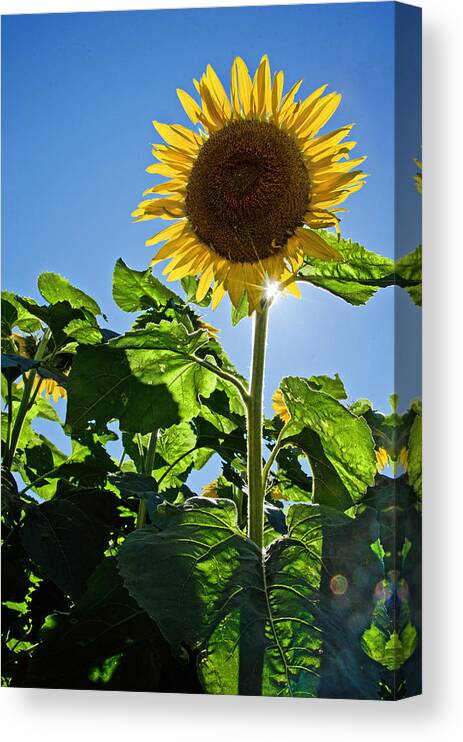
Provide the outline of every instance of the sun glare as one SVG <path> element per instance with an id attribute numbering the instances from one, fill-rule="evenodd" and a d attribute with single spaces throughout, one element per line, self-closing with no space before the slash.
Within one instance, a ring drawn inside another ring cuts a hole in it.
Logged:
<path id="1" fill-rule="evenodd" d="M 280 285 L 279 283 L 275 281 L 271 281 L 266 284 L 265 289 L 265 293 L 266 299 L 270 300 L 271 299 L 275 299 L 278 294 L 280 290 Z"/>

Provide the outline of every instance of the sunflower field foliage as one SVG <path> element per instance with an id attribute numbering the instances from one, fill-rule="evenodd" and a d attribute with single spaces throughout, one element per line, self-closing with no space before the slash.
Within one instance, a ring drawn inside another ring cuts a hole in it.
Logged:
<path id="1" fill-rule="evenodd" d="M 150 271 L 136 271 L 119 258 L 113 270 L 113 301 L 132 321 L 124 334 L 111 330 L 98 302 L 55 272 L 38 276 L 39 302 L 7 291 L 2 293 L 2 683 L 8 686 L 391 700 L 420 693 L 421 633 L 420 593 L 421 538 L 421 404 L 417 399 L 403 412 L 393 393 L 390 410 L 378 411 L 364 398 L 351 403 L 340 375 L 285 376 L 274 393 L 274 418 L 263 416 L 262 401 L 267 314 L 272 302 L 267 283 L 296 294 L 304 283 L 360 308 L 380 290 L 406 291 L 414 304 L 421 305 L 421 248 L 394 262 L 341 235 L 337 205 L 365 183 L 359 159 L 351 160 L 350 126 L 328 134 L 318 134 L 338 105 L 340 96 L 319 90 L 296 102 L 299 83 L 283 93 L 283 72 L 272 75 L 265 56 L 252 79 L 239 57 L 233 64 L 230 98 L 210 66 L 195 86 L 201 103 L 182 90 L 178 96 L 197 129 L 155 124 L 166 144 L 155 145 L 152 172 L 171 179 L 153 187 L 135 213 L 135 219 L 170 218 L 174 222 L 148 242 L 164 242 L 154 261 L 171 259 L 165 274 L 181 283 L 175 292 Z M 233 324 L 255 322 L 251 381 L 242 377 L 220 343 L 218 331 L 202 317 L 228 294 Z M 221 474 L 198 493 L 190 476 L 217 455 Z"/>

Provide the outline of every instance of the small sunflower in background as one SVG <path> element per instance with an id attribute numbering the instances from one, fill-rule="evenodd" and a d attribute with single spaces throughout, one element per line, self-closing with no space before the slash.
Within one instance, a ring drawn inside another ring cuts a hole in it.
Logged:
<path id="1" fill-rule="evenodd" d="M 391 465 L 394 470 L 396 466 L 399 463 L 406 472 L 408 468 L 408 450 L 406 447 L 402 447 L 399 452 L 397 457 L 392 457 L 388 451 L 384 447 L 380 447 L 374 451 L 376 458 L 378 471 L 381 472 L 387 465 Z"/>
<path id="2" fill-rule="evenodd" d="M 34 381 L 33 391 L 36 395 L 43 396 L 48 400 L 51 398 L 56 402 L 59 398 L 66 399 L 67 395 L 66 390 L 55 380 L 51 378 L 43 378 L 38 375 Z M 33 359 L 37 348 L 37 344 L 34 337 L 20 335 L 16 333 L 12 333 L 12 338 L 20 356 Z M 72 356 L 69 354 L 61 354 L 55 360 L 55 365 L 64 375 L 68 374 L 70 369 Z M 22 378 L 16 385 L 18 389 L 24 387 L 24 382 Z M 28 377 L 28 371 L 24 376 Z"/>
<path id="3" fill-rule="evenodd" d="M 285 424 L 289 421 L 291 417 L 286 405 L 283 395 L 282 391 L 279 389 L 275 391 L 272 397 L 272 407 L 275 413 Z"/>
<path id="4" fill-rule="evenodd" d="M 415 185 L 418 192 L 418 193 L 422 194 L 422 161 L 417 159 L 415 159 L 415 163 L 419 169 L 419 170 L 416 174 L 413 179 L 414 179 Z"/>
<path id="5" fill-rule="evenodd" d="M 43 396 L 49 401 L 51 397 L 56 403 L 59 398 L 66 399 L 67 395 L 66 391 L 56 380 L 49 378 L 42 378 L 39 375 L 34 381 L 33 392 L 39 396 Z M 17 383 L 16 387 L 21 388 L 24 384 L 23 379 Z"/>
<path id="6" fill-rule="evenodd" d="M 389 455 L 387 451 L 384 447 L 380 447 L 377 449 L 375 449 L 375 455 L 377 463 L 377 467 L 378 471 L 382 471 L 389 463 L 390 459 Z"/>
<path id="7" fill-rule="evenodd" d="M 218 479 L 214 479 L 208 484 L 202 487 L 202 496 L 210 498 L 218 498 Z"/>
<path id="8" fill-rule="evenodd" d="M 259 309 L 267 287 L 272 284 L 300 295 L 293 277 L 306 256 L 327 260 L 340 260 L 342 256 L 313 230 L 338 226 L 340 204 L 364 185 L 365 174 L 357 168 L 366 158 L 349 159 L 355 142 L 345 141 L 353 125 L 348 125 L 322 135 L 317 135 L 339 106 L 341 95 L 335 92 L 325 95 L 326 84 L 304 99 L 295 101 L 302 81 L 298 81 L 285 95 L 283 71 L 276 72 L 272 78 L 268 57 L 264 55 L 252 79 L 244 61 L 237 56 L 232 65 L 230 97 L 210 64 L 199 81 L 193 80 L 200 102 L 181 89 L 177 91 L 181 103 L 196 129 L 153 122 L 165 144 L 153 144 L 153 155 L 159 162 L 148 167 L 148 172 L 167 177 L 167 181 L 145 191 L 149 198 L 141 202 L 133 214 L 137 222 L 159 218 L 176 221 L 146 241 L 149 246 L 166 241 L 153 259 L 152 264 L 170 258 L 164 272 L 171 281 L 199 275 L 196 299 L 202 301 L 212 284 L 212 308 L 216 307 L 226 292 L 236 307 L 246 293 L 250 313 Z"/>

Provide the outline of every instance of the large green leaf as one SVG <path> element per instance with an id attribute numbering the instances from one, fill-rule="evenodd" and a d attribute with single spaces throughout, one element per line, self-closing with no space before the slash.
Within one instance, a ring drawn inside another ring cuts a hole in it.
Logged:
<path id="1" fill-rule="evenodd" d="M 132 432 L 146 433 L 159 428 L 165 428 L 184 420 L 188 420 L 198 414 L 202 398 L 207 398 L 215 389 L 218 377 L 195 361 L 195 353 L 208 343 L 207 333 L 200 331 L 189 333 L 181 323 L 163 321 L 157 325 L 149 325 L 144 329 L 130 332 L 103 345 L 79 349 L 74 360 L 68 384 L 67 426 L 74 431 L 85 428 L 88 421 L 94 420 L 99 427 L 114 418 L 119 419 L 122 429 Z"/>
<path id="2" fill-rule="evenodd" d="M 180 298 L 153 275 L 151 270 L 139 271 L 129 268 L 122 259 L 118 259 L 114 268 L 112 289 L 114 301 L 123 310 L 129 312 L 135 312 L 157 307 L 164 305 L 170 301 L 181 302 Z"/>
<path id="3" fill-rule="evenodd" d="M 199 675 L 206 692 L 218 694 L 244 694 L 311 697 L 320 694 L 334 697 L 340 688 L 344 697 L 377 698 L 379 677 L 377 664 L 367 658 L 361 647 L 361 639 L 371 620 L 372 595 L 383 570 L 370 546 L 370 540 L 377 538 L 379 525 L 371 508 L 357 521 L 329 508 L 303 504 L 290 506 L 286 517 L 287 533 L 273 541 L 262 553 L 238 529 L 236 509 L 231 501 L 193 498 L 180 507 L 160 506 L 154 518 L 154 526 L 131 534 L 120 549 L 119 568 L 129 592 L 156 622 L 174 648 L 183 642 L 199 651 Z"/>
<path id="4" fill-rule="evenodd" d="M 53 581 L 64 593 L 76 599 L 82 594 L 87 580 L 100 560 L 107 545 L 110 533 L 119 523 L 116 496 L 109 492 L 96 490 L 76 490 L 62 495 L 29 510 L 22 527 L 22 542 L 27 553 L 37 566 L 41 573 Z"/>
<path id="5" fill-rule="evenodd" d="M 184 641 L 201 651 L 199 674 L 205 689 L 211 693 L 301 696 L 316 696 L 321 646 L 320 635 L 316 625 L 316 592 L 320 578 L 320 530 L 316 528 L 317 508 L 305 510 L 306 520 L 290 521 L 288 536 L 276 541 L 266 550 L 264 559 L 255 545 L 238 530 L 236 508 L 231 501 L 193 498 L 180 508 L 161 506 L 154 517 L 155 528 L 145 528 L 130 535 L 120 549 L 119 567 L 129 591 L 158 624 L 163 633 L 174 647 Z"/>
<path id="6" fill-rule="evenodd" d="M 347 394 L 343 383 L 337 372 L 333 378 L 326 375 L 311 376 L 307 380 L 310 386 L 317 391 L 322 391 L 330 395 L 336 399 L 342 400 L 347 398 Z"/>
<path id="7" fill-rule="evenodd" d="M 305 263 L 298 272 L 298 281 L 304 281 L 326 290 L 353 305 L 361 305 L 366 303 L 376 292 L 380 287 L 394 284 L 394 260 L 369 251 L 357 243 L 350 240 L 339 238 L 335 235 L 326 231 L 321 231 L 320 236 L 343 256 L 343 260 L 333 262 L 307 258 Z"/>
<path id="8" fill-rule="evenodd" d="M 183 422 L 167 429 L 158 439 L 156 447 L 156 455 L 154 463 L 154 477 L 160 484 L 159 488 L 160 492 L 173 486 L 181 485 L 186 476 L 181 477 L 190 470 L 194 462 L 194 457 L 197 441 L 197 437 L 188 423 Z"/>
<path id="9" fill-rule="evenodd" d="M 55 348 L 65 346 L 71 339 L 75 339 L 79 342 L 93 344 L 101 341 L 102 334 L 98 326 L 94 313 L 85 307 L 75 308 L 67 300 L 59 301 L 48 306 L 36 304 L 24 299 L 19 299 L 20 303 L 33 315 L 37 317 L 50 328 L 53 334 L 53 343 Z"/>
<path id="10" fill-rule="evenodd" d="M 307 282 L 324 289 L 353 305 L 364 305 L 381 287 L 399 286 L 407 291 L 415 304 L 421 305 L 422 286 L 421 269 L 421 246 L 410 253 L 396 260 L 371 252 L 352 240 L 339 237 L 321 229 L 320 236 L 343 256 L 343 260 L 332 262 L 310 258 L 306 259 L 297 276 L 298 281 Z"/>
<path id="11" fill-rule="evenodd" d="M 123 585 L 113 558 L 104 558 L 89 580 L 87 590 L 68 616 L 50 615 L 40 633 L 40 643 L 31 663 L 26 678 L 28 686 L 39 687 L 146 691 L 173 690 L 189 692 L 200 692 L 199 685 L 187 668 L 181 665 L 175 660 L 155 624 L 129 595 Z M 174 674 L 178 677 L 175 685 Z"/>
<path id="12" fill-rule="evenodd" d="M 55 304 L 59 302 L 68 302 L 73 309 L 86 309 L 95 316 L 101 314 L 101 309 L 95 300 L 79 289 L 75 287 L 65 278 L 57 274 L 49 272 L 43 272 L 38 279 L 38 287 L 41 294 L 50 304 Z"/>
<path id="13" fill-rule="evenodd" d="M 302 467 L 299 459 L 304 455 L 298 447 L 294 446 L 286 446 L 279 451 L 276 458 L 277 468 L 269 488 L 270 498 L 278 500 L 288 500 L 294 502 L 312 502 L 313 496 L 313 485 L 312 478 L 308 476 Z"/>
<path id="14" fill-rule="evenodd" d="M 395 269 L 399 285 L 403 286 L 415 304 L 421 307 L 422 301 L 422 249 L 421 245 L 412 252 L 396 260 Z"/>
<path id="15" fill-rule="evenodd" d="M 282 437 L 300 446 L 308 456 L 314 477 L 314 501 L 343 509 L 359 499 L 373 482 L 376 472 L 376 462 L 373 437 L 369 428 L 364 419 L 356 416 L 330 395 L 323 392 L 314 390 L 306 379 L 298 377 L 286 377 L 280 385 L 291 419 Z"/>
<path id="16" fill-rule="evenodd" d="M 2 291 L 2 335 L 9 335 L 13 329 L 17 328 L 26 333 L 32 333 L 41 329 L 41 324 L 39 320 L 23 306 L 20 301 L 21 297 L 7 291 Z M 26 300 L 32 305 L 36 303 L 31 297 Z"/>

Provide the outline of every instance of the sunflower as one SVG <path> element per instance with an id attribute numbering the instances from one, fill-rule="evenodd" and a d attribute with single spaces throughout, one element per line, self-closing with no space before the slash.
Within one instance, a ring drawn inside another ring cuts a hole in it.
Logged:
<path id="1" fill-rule="evenodd" d="M 417 191 L 421 194 L 422 192 L 422 161 L 417 159 L 415 159 L 415 163 L 419 170 L 413 178 L 414 180 Z"/>
<path id="2" fill-rule="evenodd" d="M 390 461 L 390 457 L 387 451 L 384 447 L 380 447 L 377 449 L 375 449 L 375 454 L 377 463 L 377 467 L 378 471 L 382 471 L 386 467 Z"/>
<path id="3" fill-rule="evenodd" d="M 286 405 L 283 395 L 282 391 L 279 389 L 275 391 L 272 397 L 272 407 L 275 413 L 285 424 L 289 421 L 291 417 Z"/>
<path id="4" fill-rule="evenodd" d="M 132 214 L 138 222 L 159 218 L 175 221 L 147 241 L 148 247 L 166 241 L 151 262 L 171 259 L 164 271 L 170 281 L 198 275 L 197 300 L 202 301 L 212 284 L 212 308 L 216 307 L 226 292 L 235 306 L 247 295 L 250 313 L 259 308 L 267 287 L 277 285 L 299 295 L 293 276 L 306 256 L 328 260 L 338 260 L 342 257 L 313 230 L 338 226 L 340 205 L 352 193 L 363 187 L 365 174 L 355 169 L 366 158 L 348 159 L 355 142 L 345 140 L 353 125 L 348 125 L 322 135 L 317 134 L 338 108 L 342 96 L 335 92 L 324 95 L 326 84 L 302 100 L 294 100 L 303 81 L 299 81 L 283 95 L 284 72 L 278 71 L 272 78 L 268 58 L 264 55 L 252 79 L 243 60 L 237 56 L 232 65 L 230 97 L 210 64 L 199 81 L 193 81 L 201 103 L 182 90 L 177 90 L 180 101 L 196 129 L 153 122 L 155 128 L 166 143 L 153 145 L 153 155 L 159 161 L 147 168 L 149 173 L 167 177 L 167 181 L 144 191 L 147 197 Z"/>
<path id="5" fill-rule="evenodd" d="M 39 396 L 43 396 L 48 401 L 52 398 L 56 403 L 59 398 L 66 399 L 67 395 L 66 390 L 55 380 L 51 378 L 41 378 L 39 375 L 34 381 L 33 391 Z M 15 385 L 19 388 L 21 388 L 25 385 L 22 379 Z M 28 372 L 24 375 L 27 376 Z"/>
<path id="6" fill-rule="evenodd" d="M 67 395 L 65 388 L 60 385 L 57 381 L 51 378 L 44 378 L 37 375 L 33 385 L 33 390 L 36 395 L 44 396 L 47 401 L 51 398 L 56 402 L 59 398 L 66 399 Z M 19 355 L 29 359 L 33 359 L 37 348 L 37 342 L 33 336 L 24 336 L 16 333 L 12 333 L 12 338 L 18 351 Z M 55 366 L 62 374 L 67 375 L 70 370 L 72 355 L 65 353 L 59 355 L 55 360 Z M 22 378 L 16 385 L 18 389 L 24 387 L 24 380 Z M 28 376 L 30 372 L 26 372 L 24 376 Z"/>
<path id="7" fill-rule="evenodd" d="M 218 498 L 218 492 L 217 490 L 218 486 L 218 479 L 216 479 L 211 481 L 208 485 L 205 485 L 202 489 L 202 496 L 210 498 Z"/>

